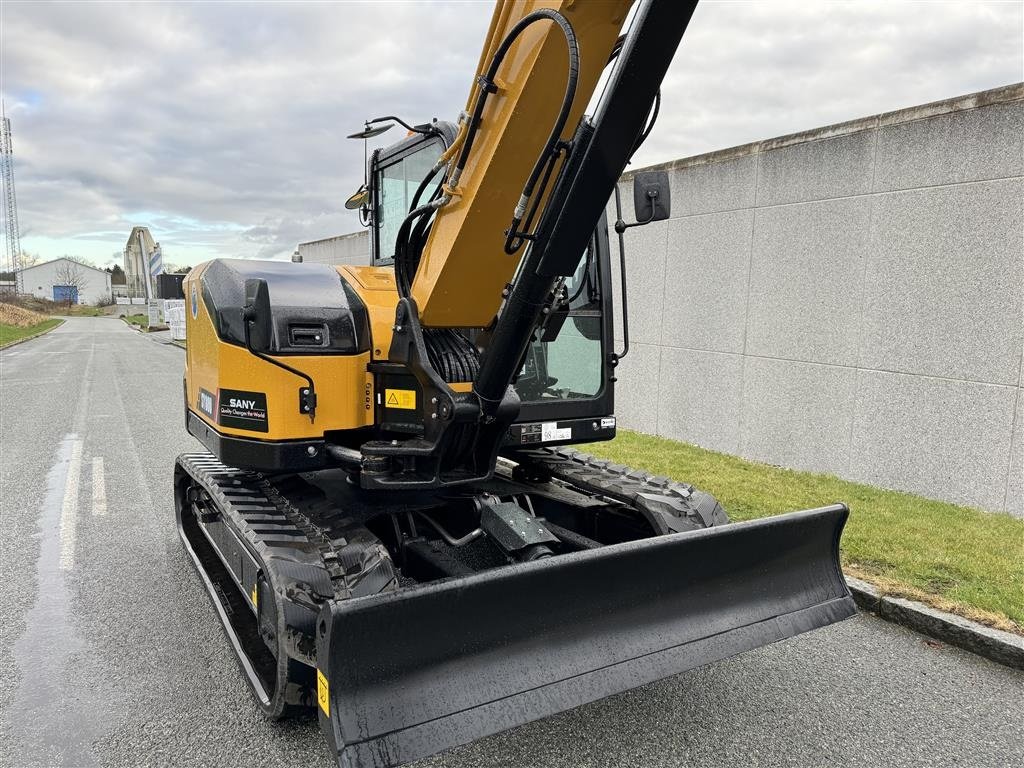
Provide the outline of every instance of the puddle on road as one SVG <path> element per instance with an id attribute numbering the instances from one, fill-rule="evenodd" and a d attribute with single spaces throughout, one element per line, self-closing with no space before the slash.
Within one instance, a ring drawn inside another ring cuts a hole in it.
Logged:
<path id="1" fill-rule="evenodd" d="M 25 616 L 26 629 L 14 645 L 14 658 L 21 679 L 8 715 L 15 741 L 23 751 L 20 762 L 56 766 L 95 766 L 97 762 L 90 749 L 91 743 L 102 734 L 101 709 L 94 693 L 75 682 L 82 679 L 72 666 L 74 657 L 85 649 L 85 643 L 76 631 L 68 579 L 73 578 L 74 570 L 62 570 L 62 516 L 67 514 L 66 490 L 76 454 L 81 457 L 81 442 L 75 434 L 68 434 L 61 442 L 56 463 L 47 475 L 47 489 L 39 519 L 40 550 L 36 568 L 37 601 Z M 67 520 L 65 520 L 64 563 L 67 564 Z M 72 482 L 76 495 L 79 484 Z"/>

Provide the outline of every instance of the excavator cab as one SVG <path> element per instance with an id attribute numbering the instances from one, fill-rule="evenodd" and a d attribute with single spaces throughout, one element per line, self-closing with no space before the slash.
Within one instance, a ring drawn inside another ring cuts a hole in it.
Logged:
<path id="1" fill-rule="evenodd" d="M 602 215 L 576 270 L 560 287 L 562 298 L 529 344 L 518 374 L 512 385 L 520 399 L 520 410 L 503 443 L 503 450 L 610 440 L 615 436 L 614 396 L 615 374 L 620 355 L 615 352 L 613 334 L 613 310 L 608 218 Z M 430 134 L 413 133 L 393 145 L 373 151 L 368 164 L 368 191 L 363 216 L 369 230 L 371 264 L 386 268 L 394 265 L 395 241 L 401 222 L 410 209 L 415 190 L 456 136 L 456 126 L 448 122 L 436 121 L 416 128 L 432 130 Z M 436 181 L 428 186 L 420 197 L 428 197 L 437 187 Z M 479 334 L 474 330 L 466 331 L 471 339 Z"/>

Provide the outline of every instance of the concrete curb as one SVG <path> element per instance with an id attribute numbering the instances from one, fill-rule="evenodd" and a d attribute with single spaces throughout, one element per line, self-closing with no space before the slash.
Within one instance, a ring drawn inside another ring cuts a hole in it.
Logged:
<path id="1" fill-rule="evenodd" d="M 918 632 L 982 656 L 1009 667 L 1024 670 L 1024 637 L 985 626 L 961 617 L 932 608 L 919 602 L 897 597 L 883 595 L 871 584 L 847 575 L 846 581 L 856 602 L 861 609 L 877 614 L 881 618 L 904 626 Z"/>
<path id="2" fill-rule="evenodd" d="M 54 318 L 60 320 L 60 322 L 53 326 L 30 336 L 15 340 L 1 346 L 0 349 L 7 349 L 43 336 L 49 333 L 64 324 L 66 320 L 62 318 Z"/>

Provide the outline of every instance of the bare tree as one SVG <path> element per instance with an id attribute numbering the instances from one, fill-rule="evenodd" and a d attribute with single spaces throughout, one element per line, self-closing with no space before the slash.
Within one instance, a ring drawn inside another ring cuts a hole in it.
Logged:
<path id="1" fill-rule="evenodd" d="M 65 296 L 68 307 L 70 307 L 73 297 L 82 292 L 87 284 L 87 277 L 81 266 L 74 262 L 65 260 L 56 270 L 54 284 L 56 286 L 66 286 L 75 290 L 66 291 Z"/>

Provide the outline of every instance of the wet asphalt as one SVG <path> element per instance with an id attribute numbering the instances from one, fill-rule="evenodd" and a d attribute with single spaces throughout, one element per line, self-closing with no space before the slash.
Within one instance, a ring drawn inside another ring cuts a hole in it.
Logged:
<path id="1" fill-rule="evenodd" d="M 199 446 L 184 430 L 181 397 L 182 350 L 139 334 L 114 318 L 73 318 L 50 334 L 0 353 L 0 766 L 330 766 L 316 720 L 276 724 L 265 721 L 253 704 L 203 588 L 179 544 L 173 521 L 171 476 L 175 455 Z M 1012 766 L 1024 766 L 1024 675 L 868 616 L 858 618 L 481 740 L 422 762 L 421 766 Z"/>

